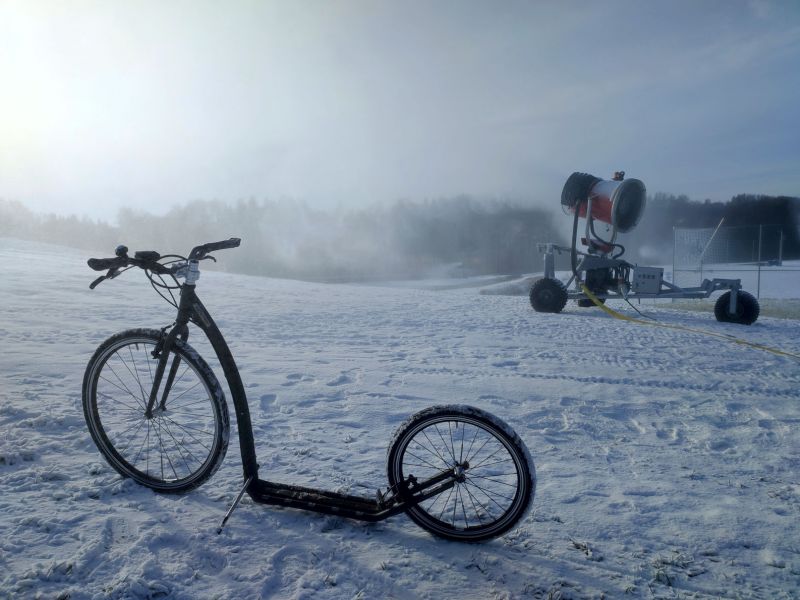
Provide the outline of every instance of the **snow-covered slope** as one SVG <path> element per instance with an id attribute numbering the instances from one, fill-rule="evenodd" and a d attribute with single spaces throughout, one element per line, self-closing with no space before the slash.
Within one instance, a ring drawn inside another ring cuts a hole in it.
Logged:
<path id="1" fill-rule="evenodd" d="M 81 377 L 94 348 L 113 332 L 130 327 L 167 325 L 174 315 L 136 271 L 88 291 L 93 274 L 79 251 L 12 240 L 0 241 L 0 597 L 95 598 L 592 598 L 599 597 L 792 598 L 800 586 L 800 361 L 688 332 L 648 327 L 614 320 L 598 310 L 569 307 L 560 315 L 534 313 L 524 297 L 479 295 L 475 289 L 441 291 L 302 283 L 204 272 L 197 289 L 227 336 L 246 383 L 256 432 L 262 477 L 370 495 L 385 482 L 385 451 L 394 429 L 409 414 L 436 403 L 467 403 L 492 411 L 514 427 L 533 453 L 539 481 L 534 509 L 520 527 L 490 544 L 466 545 L 434 539 L 402 515 L 373 525 L 243 502 L 221 536 L 214 530 L 241 485 L 241 466 L 234 443 L 221 470 L 204 486 L 184 496 L 162 496 L 123 480 L 106 465 L 90 440 L 80 408 Z M 711 315 L 649 308 L 659 320 L 712 330 L 800 354 L 800 322 L 762 318 L 750 328 L 717 323 Z M 209 347 L 195 338 L 189 341 L 210 359 Z"/>

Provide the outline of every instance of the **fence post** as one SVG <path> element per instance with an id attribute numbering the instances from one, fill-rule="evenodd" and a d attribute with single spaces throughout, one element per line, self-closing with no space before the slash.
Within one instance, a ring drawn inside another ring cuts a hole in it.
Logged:
<path id="1" fill-rule="evenodd" d="M 758 249 L 758 253 L 757 258 L 758 262 L 760 263 L 762 259 L 762 237 L 763 225 L 759 225 Z"/>
<path id="2" fill-rule="evenodd" d="M 672 279 L 671 283 L 678 285 L 675 283 L 676 279 L 675 269 L 676 261 L 676 228 L 677 227 L 673 226 L 673 245 L 672 268 Z M 673 301 L 674 303 L 674 298 Z"/>
<path id="3" fill-rule="evenodd" d="M 760 290 L 761 270 L 762 248 L 762 237 L 763 225 L 759 225 L 758 251 L 758 260 L 757 289 L 757 298 L 760 298 Z"/>

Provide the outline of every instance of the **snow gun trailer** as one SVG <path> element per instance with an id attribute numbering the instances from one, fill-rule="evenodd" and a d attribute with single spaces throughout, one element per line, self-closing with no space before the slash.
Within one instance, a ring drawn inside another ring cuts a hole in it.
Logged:
<path id="1" fill-rule="evenodd" d="M 573 215 L 573 228 L 570 248 L 550 243 L 538 245 L 539 252 L 544 254 L 544 276 L 532 285 L 529 296 L 532 307 L 538 312 L 559 313 L 569 300 L 577 300 L 578 306 L 589 307 L 613 299 L 669 298 L 694 299 L 708 298 L 714 292 L 726 290 L 716 301 L 714 310 L 717 321 L 750 325 L 757 320 L 760 308 L 756 298 L 741 289 L 741 279 L 705 279 L 698 287 L 682 288 L 664 280 L 662 268 L 634 265 L 622 259 L 625 247 L 615 241 L 618 234 L 632 230 L 639 222 L 645 207 L 646 191 L 644 184 L 636 179 L 624 180 L 624 172 L 620 171 L 609 181 L 584 173 L 574 172 L 564 185 L 561 201 L 562 208 Z M 572 274 L 566 285 L 555 277 L 555 253 L 569 253 Z M 580 240 L 586 250 L 577 250 L 578 218 L 585 218 L 585 236 Z M 610 237 L 606 240 L 596 233 L 595 220 L 610 226 Z M 574 283 L 573 291 L 567 290 Z"/>

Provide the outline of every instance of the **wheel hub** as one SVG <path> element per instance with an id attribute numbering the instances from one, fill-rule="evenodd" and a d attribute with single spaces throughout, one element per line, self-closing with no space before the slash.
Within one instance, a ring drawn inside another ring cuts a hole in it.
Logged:
<path id="1" fill-rule="evenodd" d="M 454 466 L 453 471 L 455 478 L 457 482 L 462 483 L 466 480 L 466 470 L 469 469 L 469 464 L 467 460 L 462 463 L 458 463 Z"/>

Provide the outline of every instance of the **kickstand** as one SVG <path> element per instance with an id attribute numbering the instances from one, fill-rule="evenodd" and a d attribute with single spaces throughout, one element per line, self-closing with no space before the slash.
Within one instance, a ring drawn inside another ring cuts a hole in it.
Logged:
<path id="1" fill-rule="evenodd" d="M 253 476 L 249 476 L 251 477 L 247 478 L 241 490 L 227 512 L 220 524 L 217 530 L 217 534 L 221 534 L 223 529 L 233 512 L 236 508 L 240 502 L 244 494 L 247 490 L 249 486 L 253 479 Z"/>

